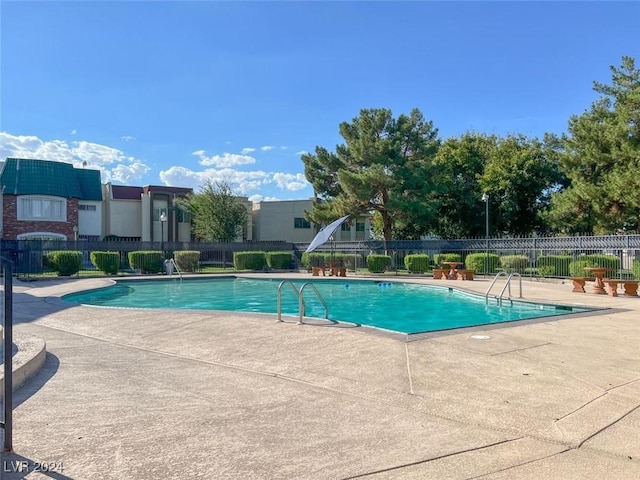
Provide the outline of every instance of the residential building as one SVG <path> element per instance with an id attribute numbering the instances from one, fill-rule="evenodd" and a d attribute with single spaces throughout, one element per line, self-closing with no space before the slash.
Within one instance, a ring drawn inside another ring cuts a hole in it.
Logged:
<path id="1" fill-rule="evenodd" d="M 191 216 L 183 209 L 179 207 L 179 200 L 185 198 L 194 192 L 191 188 L 187 188 L 156 185 L 149 185 L 141 187 L 134 186 L 116 185 L 107 182 L 103 187 L 105 203 L 104 226 L 106 236 L 115 236 L 127 240 L 178 242 L 188 242 L 192 240 Z M 248 212 L 248 220 L 238 241 L 253 240 L 251 215 L 252 203 L 245 197 L 237 197 L 238 201 L 244 205 Z"/>
<path id="2" fill-rule="evenodd" d="M 83 239 L 99 239 L 102 234 L 102 196 L 100 171 L 91 169 L 77 168 L 68 163 L 33 159 L 7 158 L 3 165 L 0 175 L 0 183 L 2 187 L 2 217 L 0 227 L 3 240 L 44 239 L 74 240 Z"/>
<path id="3" fill-rule="evenodd" d="M 70 163 L 32 159 L 7 158 L 0 166 L 0 183 L 2 187 L 0 226 L 1 238 L 7 240 L 38 239 L 83 240 L 98 240 L 108 237 L 117 237 L 124 240 L 155 242 L 188 242 L 193 239 L 191 219 L 187 211 L 179 207 L 179 201 L 194 192 L 191 188 L 156 185 L 138 186 L 101 184 L 99 170 L 73 167 Z M 300 243 L 311 242 L 320 227 L 306 220 L 306 212 L 311 211 L 315 199 L 253 202 L 246 197 L 235 197 L 247 210 L 247 221 L 236 241 L 283 241 Z M 342 225 L 334 235 L 336 241 L 366 240 L 370 238 L 370 216 L 363 215 Z"/>
<path id="4" fill-rule="evenodd" d="M 103 185 L 105 203 L 104 223 L 106 236 L 115 236 L 127 240 L 182 242 L 187 242 L 191 240 L 191 221 L 186 212 L 178 207 L 177 201 L 193 193 L 192 189 L 188 188 L 154 185 L 148 185 L 143 187 L 107 184 Z"/>
<path id="5" fill-rule="evenodd" d="M 253 217 L 256 240 L 265 241 L 287 241 L 297 243 L 311 242 L 316 234 L 320 227 L 313 224 L 306 219 L 306 212 L 311 212 L 315 199 L 311 198 L 303 200 L 265 201 L 253 204 Z M 334 235 L 335 241 L 353 241 L 370 239 L 370 232 L 371 228 L 369 215 L 361 215 L 344 223 Z"/>

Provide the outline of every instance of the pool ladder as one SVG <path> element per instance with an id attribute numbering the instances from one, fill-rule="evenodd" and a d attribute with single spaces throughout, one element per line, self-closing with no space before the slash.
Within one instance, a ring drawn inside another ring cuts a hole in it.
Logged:
<path id="1" fill-rule="evenodd" d="M 283 287 L 288 284 L 297 297 L 298 298 L 299 316 L 298 324 L 303 324 L 303 318 L 305 314 L 304 291 L 306 287 L 310 287 L 315 293 L 317 297 L 323 305 L 325 309 L 325 319 L 328 319 L 328 305 L 313 283 L 304 283 L 298 291 L 291 280 L 284 280 L 279 284 L 277 292 L 277 321 L 282 323 L 282 299 L 281 301 Z"/>
<path id="2" fill-rule="evenodd" d="M 506 290 L 508 289 L 508 300 L 512 301 L 511 290 L 511 282 L 512 278 L 517 277 L 519 280 L 519 298 L 523 298 L 522 295 L 522 279 L 520 274 L 516 272 L 509 274 L 505 271 L 500 271 L 494 278 L 491 284 L 487 290 L 485 294 L 485 301 L 488 305 L 489 294 L 494 285 L 498 279 L 502 276 L 508 276 L 507 280 L 501 291 L 499 295 L 495 297 L 497 300 L 499 305 L 502 306 L 503 296 Z"/>
<path id="3" fill-rule="evenodd" d="M 173 274 L 173 270 L 174 270 L 178 273 L 180 280 L 181 284 L 182 282 L 182 273 L 180 269 L 175 261 L 176 260 L 172 258 L 168 260 L 168 264 L 169 264 L 173 267 L 169 276 L 172 276 Z"/>

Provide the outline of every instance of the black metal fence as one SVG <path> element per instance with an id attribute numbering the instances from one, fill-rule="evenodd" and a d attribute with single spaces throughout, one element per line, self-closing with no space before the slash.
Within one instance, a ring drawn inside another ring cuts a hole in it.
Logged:
<path id="1" fill-rule="evenodd" d="M 458 253 L 463 261 L 472 253 L 488 253 L 503 257 L 515 255 L 526 256 L 527 260 L 523 273 L 533 276 L 546 276 L 545 272 L 539 270 L 538 260 L 544 256 L 570 256 L 575 260 L 589 254 L 608 254 L 618 257 L 621 272 L 633 272 L 634 262 L 640 263 L 640 235 L 611 235 L 605 236 L 456 239 L 455 240 L 437 239 L 414 241 L 395 240 L 386 242 L 377 240 L 346 242 L 328 242 L 315 250 L 330 255 L 349 255 L 349 267 L 353 269 L 365 269 L 367 265 L 367 256 L 371 254 L 388 254 L 391 258 L 390 270 L 399 271 L 404 269 L 404 258 L 409 254 L 428 254 L 433 264 L 437 254 Z M 294 268 L 303 268 L 302 255 L 309 243 L 271 242 L 240 242 L 218 243 L 121 241 L 83 241 L 24 240 L 16 241 L 2 240 L 0 244 L 1 255 L 13 261 L 15 274 L 21 277 L 38 277 L 52 274 L 45 261 L 47 253 L 59 250 L 70 250 L 82 252 L 81 274 L 99 273 L 90 258 L 91 251 L 103 251 L 120 252 L 120 273 L 132 272 L 128 258 L 129 251 L 161 251 L 164 258 L 172 258 L 176 251 L 199 251 L 198 271 L 208 271 L 213 268 L 233 269 L 233 253 L 241 251 L 288 251 L 294 254 Z"/>

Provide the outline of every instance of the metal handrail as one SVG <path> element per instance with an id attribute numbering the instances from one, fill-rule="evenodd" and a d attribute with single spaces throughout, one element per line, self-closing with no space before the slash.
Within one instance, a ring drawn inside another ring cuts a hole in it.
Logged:
<path id="1" fill-rule="evenodd" d="M 179 275 L 181 282 L 182 280 L 182 273 L 176 262 L 174 258 L 170 258 L 172 259 L 169 259 L 169 264 L 171 264 L 175 270 Z"/>
<path id="2" fill-rule="evenodd" d="M 496 282 L 500 276 L 507 276 L 508 274 L 507 272 L 503 270 L 498 273 L 494 278 L 492 282 L 487 290 L 485 294 L 485 302 L 488 303 L 488 297 L 491 290 Z"/>
<path id="3" fill-rule="evenodd" d="M 496 297 L 501 306 L 504 292 L 508 289 L 509 295 L 509 299 L 511 299 L 511 289 L 510 285 L 511 279 L 516 275 L 519 279 L 519 298 L 523 298 L 522 295 L 522 279 L 520 274 L 516 272 L 509 274 L 505 271 L 500 271 L 494 278 L 491 284 L 487 290 L 485 294 L 485 303 L 488 303 L 488 297 L 491 290 L 499 277 L 508 275 L 506 282 L 501 291 L 499 296 Z"/>
<path id="4" fill-rule="evenodd" d="M 522 298 L 522 281 L 521 276 L 518 272 L 514 272 L 509 275 L 509 276 L 502 290 L 498 299 L 498 300 L 501 306 L 502 305 L 502 301 L 503 295 L 508 286 L 509 296 L 509 300 L 511 300 L 511 289 L 510 285 L 511 279 L 516 275 L 519 279 L 519 297 L 517 298 Z"/>
<path id="5" fill-rule="evenodd" d="M 304 289 L 308 286 L 310 286 L 316 294 L 316 295 L 321 302 L 325 308 L 325 319 L 328 319 L 328 306 L 326 302 L 313 283 L 308 283 L 308 282 L 303 284 L 300 288 L 299 293 L 299 319 L 298 324 L 303 324 L 303 319 L 305 306 L 303 297 L 304 293 Z"/>
<path id="6" fill-rule="evenodd" d="M 292 281 L 288 280 L 283 280 L 279 285 L 277 291 L 277 321 L 282 323 L 281 314 L 281 303 L 282 305 L 281 296 L 281 290 L 284 284 L 289 284 L 299 301 L 300 299 L 300 292 L 296 288 Z"/>

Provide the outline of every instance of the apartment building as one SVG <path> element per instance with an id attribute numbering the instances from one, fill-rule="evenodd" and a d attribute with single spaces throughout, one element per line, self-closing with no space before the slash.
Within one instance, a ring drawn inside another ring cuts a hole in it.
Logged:
<path id="1" fill-rule="evenodd" d="M 301 200 L 265 201 L 253 204 L 253 217 L 256 239 L 262 241 L 277 241 L 282 240 L 297 243 L 311 242 L 321 226 L 314 225 L 305 218 L 307 212 L 311 211 L 315 198 Z M 361 215 L 344 223 L 334 235 L 335 241 L 353 241 L 370 239 L 371 224 L 369 215 Z"/>
<path id="2" fill-rule="evenodd" d="M 160 185 L 133 186 L 108 183 L 102 184 L 99 170 L 73 167 L 70 163 L 32 159 L 8 158 L 0 166 L 0 183 L 2 188 L 0 226 L 1 238 L 7 240 L 37 239 L 68 240 L 97 240 L 116 237 L 125 240 L 159 242 L 188 242 L 192 240 L 191 218 L 179 205 L 179 201 L 193 193 L 193 189 Z M 247 221 L 236 241 L 283 241 L 300 243 L 311 242 L 319 228 L 306 220 L 306 212 L 311 211 L 315 199 L 253 202 L 246 197 L 236 197 L 247 209 Z M 361 216 L 342 225 L 334 236 L 336 241 L 366 240 L 370 238 L 370 216 Z"/>
<path id="3" fill-rule="evenodd" d="M 1 238 L 6 240 L 41 239 L 73 240 L 84 239 L 99 239 L 102 235 L 102 196 L 100 172 L 92 169 L 76 168 L 71 164 L 59 162 L 17 158 L 7 158 L 0 173 L 2 215 L 0 221 Z"/>

